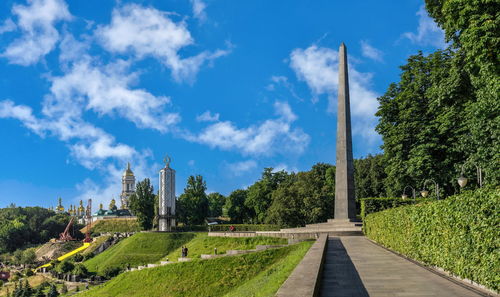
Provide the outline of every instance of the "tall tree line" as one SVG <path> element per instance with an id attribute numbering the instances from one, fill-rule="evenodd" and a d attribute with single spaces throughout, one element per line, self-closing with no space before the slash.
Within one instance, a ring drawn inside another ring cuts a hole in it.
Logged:
<path id="1" fill-rule="evenodd" d="M 426 55 L 419 53 L 410 57 L 406 65 L 401 66 L 402 72 L 399 82 L 391 84 L 385 94 L 379 98 L 380 106 L 377 114 L 380 118 L 377 130 L 383 137 L 384 162 L 386 174 L 385 187 L 389 195 L 396 196 L 408 185 L 420 189 L 425 179 L 432 179 L 440 185 L 443 194 L 450 195 L 459 191 L 456 180 L 460 173 L 462 164 L 466 163 L 466 175 L 474 181 L 476 176 L 474 163 L 483 169 L 485 185 L 498 185 L 500 177 L 500 150 L 499 135 L 500 131 L 499 68 L 500 24 L 498 13 L 500 6 L 499 2 L 474 0 L 468 1 L 426 0 L 426 7 L 432 17 L 444 30 L 451 47 Z M 472 181 L 468 187 L 474 186 Z"/>

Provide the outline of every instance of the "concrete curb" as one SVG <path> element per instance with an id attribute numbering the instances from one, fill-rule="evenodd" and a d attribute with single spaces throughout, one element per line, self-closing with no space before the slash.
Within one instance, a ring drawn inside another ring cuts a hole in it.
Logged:
<path id="1" fill-rule="evenodd" d="M 312 297 L 317 296 L 319 290 L 320 282 L 328 239 L 328 234 L 322 234 L 311 247 L 302 260 L 293 271 L 277 292 L 276 297 Z"/>

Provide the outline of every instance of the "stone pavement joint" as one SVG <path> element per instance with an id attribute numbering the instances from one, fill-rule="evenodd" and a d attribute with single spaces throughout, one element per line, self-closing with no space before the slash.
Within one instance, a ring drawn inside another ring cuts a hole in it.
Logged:
<path id="1" fill-rule="evenodd" d="M 481 296 L 480 294 L 459 285 L 416 264 L 412 263 L 401 257 L 371 242 L 367 238 L 359 236 L 347 236 L 343 237 L 329 237 L 320 288 L 319 296 L 378 296 L 382 297 L 397 296 L 409 296 L 464 297 Z"/>

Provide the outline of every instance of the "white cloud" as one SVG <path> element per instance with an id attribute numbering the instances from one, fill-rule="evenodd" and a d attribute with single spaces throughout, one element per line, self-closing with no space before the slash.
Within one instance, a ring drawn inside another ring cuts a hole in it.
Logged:
<path id="1" fill-rule="evenodd" d="M 363 56 L 379 62 L 383 61 L 383 52 L 375 48 L 366 41 L 363 40 L 359 43 L 361 43 L 362 54 Z"/>
<path id="2" fill-rule="evenodd" d="M 204 114 L 199 115 L 196 117 L 196 121 L 201 122 L 217 122 L 219 119 L 219 113 L 215 113 L 213 114 L 209 111 L 208 110 L 203 113 Z"/>
<path id="3" fill-rule="evenodd" d="M 240 176 L 245 173 L 254 169 L 257 167 L 257 162 L 253 160 L 249 160 L 245 161 L 227 164 L 227 167 L 230 172 L 235 176 Z"/>
<path id="4" fill-rule="evenodd" d="M 9 60 L 10 63 L 26 66 L 37 63 L 43 57 L 54 49 L 56 44 L 59 39 L 59 34 L 57 30 L 54 26 L 58 21 L 70 20 L 72 16 L 69 11 L 66 3 L 62 0 L 29 0 L 27 6 L 19 5 L 14 5 L 12 11 L 18 18 L 17 26 L 22 32 L 22 36 L 10 43 L 1 55 Z M 11 23 L 9 29 L 13 28 Z"/>
<path id="5" fill-rule="evenodd" d="M 184 21 L 175 22 L 164 12 L 151 8 L 147 8 L 132 4 L 113 9 L 111 24 L 107 26 L 100 26 L 96 33 L 99 39 L 102 44 L 108 51 L 120 53 L 132 52 L 139 59 L 149 56 L 151 56 L 159 60 L 167 67 L 171 70 L 174 80 L 179 81 L 193 81 L 201 66 L 206 62 L 210 62 L 221 56 L 227 55 L 230 52 L 226 50 L 218 50 L 214 52 L 204 51 L 194 56 L 182 58 L 179 53 L 181 49 L 194 44 L 194 40 L 191 35 Z"/>
<path id="6" fill-rule="evenodd" d="M 191 4 L 192 4 L 193 16 L 203 22 L 205 21 L 207 17 L 205 12 L 206 4 L 201 0 L 190 0 Z"/>
<path id="7" fill-rule="evenodd" d="M 2 34 L 6 32 L 10 32 L 16 30 L 17 27 L 15 23 L 9 18 L 10 19 L 6 19 L 2 25 L 0 25 L 0 34 Z"/>
<path id="8" fill-rule="evenodd" d="M 93 211 L 96 211 L 102 202 L 104 209 L 108 209 L 110 201 L 114 198 L 118 207 L 120 207 L 121 203 L 119 196 L 122 188 L 121 183 L 122 174 L 126 167 L 126 162 L 120 162 L 117 164 L 109 164 L 102 169 L 106 174 L 102 183 L 98 183 L 93 180 L 88 178 L 76 185 L 77 193 L 76 197 L 72 201 L 77 204 L 79 200 L 83 200 L 86 204 L 87 199 L 91 198 L 93 203 Z M 134 157 L 128 160 L 131 164 L 131 168 L 136 178 L 137 183 L 145 178 L 149 178 L 154 187 L 155 191 L 158 189 L 157 180 L 157 173 L 161 165 L 149 162 L 151 158 L 151 154 L 147 151 L 134 155 Z"/>
<path id="9" fill-rule="evenodd" d="M 49 133 L 56 136 L 63 141 L 67 142 L 74 157 L 84 166 L 88 168 L 94 168 L 99 167 L 104 159 L 113 158 L 124 160 L 131 158 L 136 152 L 134 149 L 124 144 L 116 143 L 114 137 L 100 129 L 92 125 L 74 117 L 70 110 L 67 116 L 57 112 L 57 116 L 51 117 L 36 118 L 33 114 L 31 107 L 20 105 L 16 105 L 10 100 L 0 101 L 0 118 L 10 118 L 19 120 L 29 129 L 42 137 Z"/>
<path id="10" fill-rule="evenodd" d="M 298 168 L 294 167 L 290 167 L 287 165 L 283 163 L 281 163 L 273 167 L 273 172 L 285 171 L 288 172 L 297 172 L 299 171 Z"/>
<path id="11" fill-rule="evenodd" d="M 290 66 L 295 72 L 299 80 L 305 81 L 311 90 L 314 97 L 324 94 L 328 96 L 329 102 L 328 111 L 333 113 L 336 109 L 336 93 L 338 89 L 338 51 L 328 48 L 320 47 L 312 45 L 306 49 L 296 49 L 291 52 L 290 59 Z M 350 97 L 353 133 L 363 136 L 370 141 L 374 141 L 378 137 L 374 130 L 377 120 L 375 116 L 378 106 L 377 93 L 369 88 L 371 87 L 372 74 L 368 73 L 362 73 L 356 70 L 354 66 L 349 64 L 349 77 Z"/>
<path id="12" fill-rule="evenodd" d="M 85 106 L 85 110 L 92 110 L 101 115 L 112 115 L 116 114 L 131 121 L 139 128 L 151 128 L 165 133 L 172 126 L 180 121 L 180 116 L 176 113 L 165 113 L 164 108 L 170 104 L 170 98 L 162 96 L 155 96 L 143 89 L 133 89 L 129 86 L 137 80 L 138 74 L 129 70 L 130 63 L 121 60 L 105 66 L 94 65 L 90 60 L 85 59 L 74 64 L 64 76 L 51 78 L 52 82 L 51 93 L 48 101 L 56 104 L 46 104 L 44 109 L 47 114 L 51 114 L 54 109 L 58 111 L 62 103 L 71 105 L 78 104 L 80 100 Z"/>
<path id="13" fill-rule="evenodd" d="M 275 153 L 283 153 L 287 152 L 298 153 L 302 153 L 309 143 L 310 137 L 299 128 L 292 128 L 291 124 L 298 118 L 293 113 L 287 103 L 277 102 L 275 105 L 275 111 L 280 116 L 276 119 L 267 120 L 259 125 L 255 125 L 245 128 L 238 128 L 232 122 L 226 121 L 218 122 L 207 127 L 203 131 L 197 135 L 186 135 L 185 138 L 190 141 L 206 144 L 211 147 L 215 147 L 226 150 L 237 150 L 246 155 L 271 155 Z"/>
<path id="14" fill-rule="evenodd" d="M 439 28 L 432 18 L 430 18 L 424 6 L 422 5 L 419 10 L 416 14 L 419 18 L 418 23 L 417 33 L 409 32 L 404 33 L 402 36 L 409 39 L 412 43 L 423 46 L 430 45 L 439 48 L 444 49 L 447 45 L 445 41 L 444 32 L 441 28 Z"/>
<path id="15" fill-rule="evenodd" d="M 269 91 L 275 91 L 277 86 L 282 85 L 289 91 L 292 96 L 300 101 L 304 100 L 298 96 L 296 92 L 293 84 L 289 82 L 287 77 L 285 76 L 272 76 L 271 79 L 271 83 L 265 88 Z"/>

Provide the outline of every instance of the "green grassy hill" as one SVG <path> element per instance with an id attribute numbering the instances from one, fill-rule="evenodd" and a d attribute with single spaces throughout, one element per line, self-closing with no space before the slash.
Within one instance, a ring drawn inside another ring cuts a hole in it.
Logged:
<path id="1" fill-rule="evenodd" d="M 300 261 L 313 242 L 303 242 L 298 244 L 282 248 L 237 256 L 233 256 L 204 260 L 172 264 L 144 270 L 124 273 L 104 284 L 81 294 L 81 296 L 97 296 L 101 297 L 112 296 L 148 297 L 213 296 L 239 297 L 248 296 L 273 296 L 294 268 Z"/>
<path id="2" fill-rule="evenodd" d="M 141 229 L 136 218 L 131 219 L 129 218 L 125 219 L 121 218 L 117 218 L 115 219 L 111 219 L 99 220 L 95 222 L 91 225 L 91 233 L 120 232 L 137 232 L 141 231 Z M 86 227 L 79 230 L 83 233 L 87 232 L 86 231 Z"/>
<path id="3" fill-rule="evenodd" d="M 91 259 L 83 262 L 89 271 L 102 274 L 104 270 L 109 267 L 116 267 L 125 268 L 129 263 L 131 267 L 157 262 L 168 254 L 195 237 L 195 233 L 139 233 L 127 238 Z"/>
<path id="4" fill-rule="evenodd" d="M 217 248 L 218 254 L 222 254 L 229 250 L 239 250 L 254 249 L 258 245 L 272 245 L 287 244 L 287 239 L 266 237 L 233 238 L 227 237 L 209 237 L 207 233 L 197 233 L 195 237 L 184 246 L 187 246 L 189 251 L 188 256 L 190 258 L 200 258 L 201 254 L 214 254 L 214 248 Z M 171 261 L 176 261 L 181 255 L 181 245 L 177 249 L 168 254 L 165 258 L 167 258 Z"/>

